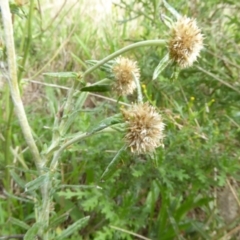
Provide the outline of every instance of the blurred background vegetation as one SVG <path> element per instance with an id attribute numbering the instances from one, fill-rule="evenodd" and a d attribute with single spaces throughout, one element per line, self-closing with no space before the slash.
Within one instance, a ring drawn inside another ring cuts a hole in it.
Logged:
<path id="1" fill-rule="evenodd" d="M 147 47 L 134 50 L 123 55 L 138 60 L 141 71 L 141 83 L 145 85 L 144 92 L 144 99 L 149 101 L 161 111 L 166 125 L 164 149 L 159 148 L 153 158 L 143 155 L 133 155 L 127 152 L 123 153 L 118 163 L 104 181 L 100 179 L 102 174 L 123 143 L 123 136 L 107 134 L 95 136 L 72 146 L 62 155 L 58 179 L 63 185 L 54 196 L 54 203 L 52 207 L 51 226 L 57 234 L 82 217 L 90 214 L 90 220 L 86 226 L 65 239 L 128 239 L 150 239 L 154 240 L 187 239 L 240 239 L 239 192 L 240 118 L 240 4 L 237 0 L 222 1 L 218 0 L 196 1 L 173 0 L 168 2 L 180 13 L 196 19 L 205 37 L 205 47 L 198 61 L 191 68 L 180 71 L 173 66 L 168 66 L 156 81 L 151 80 L 154 69 L 168 49 L 159 47 Z M 29 121 L 40 149 L 50 141 L 54 116 L 65 100 L 68 88 L 72 83 L 72 79 L 52 78 L 42 75 L 47 72 L 85 71 L 88 67 L 85 61 L 91 59 L 99 60 L 128 44 L 142 40 L 163 38 L 167 39 L 169 32 L 161 20 L 161 13 L 171 17 L 159 0 L 121 0 L 114 4 L 107 1 L 90 0 L 68 1 L 52 1 L 11 2 L 14 26 L 14 33 L 19 69 L 20 86 Z M 0 240 L 3 236 L 16 235 L 23 236 L 26 231 L 34 222 L 34 207 L 32 201 L 24 191 L 24 185 L 35 177 L 35 168 L 17 120 L 13 113 L 8 87 L 4 83 L 7 77 L 3 30 L 1 26 L 0 45 L 1 67 L 0 88 Z M 89 94 L 76 122 L 71 126 L 71 132 L 85 131 L 107 117 L 119 112 L 119 104 L 112 92 L 104 94 L 100 93 Z M 86 79 L 92 84 L 105 77 L 105 73 L 98 70 Z M 134 97 L 119 99 L 130 104 Z M 79 188 L 63 187 L 68 184 L 83 186 Z"/>

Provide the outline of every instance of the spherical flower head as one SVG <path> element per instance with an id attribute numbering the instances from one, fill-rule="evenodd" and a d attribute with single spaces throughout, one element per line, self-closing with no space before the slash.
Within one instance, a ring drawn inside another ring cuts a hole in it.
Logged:
<path id="1" fill-rule="evenodd" d="M 136 88 L 136 85 L 134 77 L 138 79 L 140 78 L 140 71 L 137 65 L 137 62 L 131 60 L 120 56 L 116 59 L 115 60 L 115 64 L 113 64 L 112 71 L 114 75 L 116 82 L 114 88 L 117 91 L 118 95 L 128 95 L 133 93 Z"/>
<path id="2" fill-rule="evenodd" d="M 170 40 L 168 44 L 169 44 L 169 52 L 170 58 L 178 64 L 181 68 L 185 68 L 191 66 L 193 63 L 197 58 L 198 57 L 200 52 L 203 47 L 203 34 L 202 36 L 201 31 L 198 27 L 195 20 L 185 16 L 180 18 L 179 18 L 177 22 L 173 25 Z"/>
<path id="3" fill-rule="evenodd" d="M 125 136 L 126 143 L 131 148 L 131 152 L 140 154 L 143 153 L 150 153 L 154 152 L 157 147 L 162 146 L 163 148 L 163 142 L 164 134 L 163 136 L 164 126 L 161 115 L 160 115 L 153 106 L 151 106 L 147 103 L 133 105 L 130 109 L 126 110 L 122 110 L 123 116 L 127 124 L 127 132 Z"/>

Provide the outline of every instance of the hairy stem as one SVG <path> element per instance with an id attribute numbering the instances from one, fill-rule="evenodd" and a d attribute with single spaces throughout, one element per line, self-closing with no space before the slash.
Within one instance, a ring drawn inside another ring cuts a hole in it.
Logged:
<path id="1" fill-rule="evenodd" d="M 132 74 L 134 78 L 135 84 L 136 82 L 138 97 L 138 103 L 142 103 L 143 102 L 143 98 L 141 88 L 140 82 L 138 78 L 132 73 Z"/>
<path id="2" fill-rule="evenodd" d="M 51 163 L 50 169 L 52 172 L 55 171 L 58 164 L 58 161 L 63 151 L 68 147 L 73 144 L 90 136 L 94 135 L 98 133 L 101 133 L 108 130 L 107 128 L 102 130 L 101 131 L 89 133 L 87 132 L 78 134 L 78 135 L 73 138 L 62 145 L 55 153 Z"/>
<path id="3" fill-rule="evenodd" d="M 3 21 L 5 36 L 6 47 L 8 59 L 8 63 L 9 75 L 8 83 L 13 103 L 15 112 L 17 117 L 23 134 L 27 144 L 33 156 L 34 162 L 40 174 L 43 173 L 44 159 L 40 155 L 39 151 L 35 143 L 27 117 L 25 111 L 21 97 L 18 83 L 17 70 L 16 56 L 14 43 L 13 30 L 11 15 L 8 0 L 1 0 L 0 3 L 1 10 Z M 48 225 L 49 215 L 50 202 L 49 193 L 49 186 L 51 186 L 51 183 L 44 183 L 41 190 L 43 201 L 42 207 L 39 211 L 39 217 L 37 217 L 37 222 L 44 222 Z M 43 232 L 43 228 L 39 230 L 40 234 L 44 233 Z M 47 237 L 44 237 L 44 240 L 47 239 Z"/>
<path id="4" fill-rule="evenodd" d="M 0 0 L 4 28 L 6 45 L 7 52 L 8 58 L 9 78 L 8 82 L 13 102 L 15 108 L 15 112 L 19 121 L 23 134 L 30 150 L 34 157 L 35 164 L 39 170 L 41 170 L 42 164 L 41 158 L 39 152 L 32 135 L 31 129 L 29 125 L 21 98 L 18 84 L 17 73 L 17 69 L 15 49 L 14 42 L 13 33 L 13 29 L 10 10 L 9 5 L 7 0 Z"/>
<path id="5" fill-rule="evenodd" d="M 158 40 L 151 40 L 141 41 L 127 46 L 111 54 L 105 58 L 103 59 L 95 65 L 87 70 L 83 75 L 83 78 L 87 75 L 89 74 L 107 62 L 113 59 L 122 54 L 135 48 L 151 46 L 157 46 L 164 45 L 166 44 L 166 40 L 160 39 Z"/>

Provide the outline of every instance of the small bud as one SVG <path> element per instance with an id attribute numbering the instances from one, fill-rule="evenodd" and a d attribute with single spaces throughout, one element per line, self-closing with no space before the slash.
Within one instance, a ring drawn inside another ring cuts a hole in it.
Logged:
<path id="1" fill-rule="evenodd" d="M 192 96 L 190 99 L 192 101 L 196 100 L 194 99 L 196 98 Z"/>

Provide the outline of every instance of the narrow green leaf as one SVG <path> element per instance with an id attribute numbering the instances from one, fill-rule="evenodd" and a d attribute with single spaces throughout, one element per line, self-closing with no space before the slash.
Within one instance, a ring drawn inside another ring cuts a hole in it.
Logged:
<path id="1" fill-rule="evenodd" d="M 57 188 L 62 188 L 60 189 L 65 188 L 71 188 L 76 189 L 80 188 L 87 189 L 91 188 L 102 189 L 100 186 L 96 185 L 74 185 L 62 184 Z"/>
<path id="2" fill-rule="evenodd" d="M 87 57 L 88 58 L 92 57 L 91 56 L 91 51 L 92 49 L 87 46 L 81 39 L 77 34 L 75 35 L 74 36 L 78 43 L 81 48 L 82 51 L 83 49 L 83 51 Z"/>
<path id="3" fill-rule="evenodd" d="M 65 213 L 58 217 L 53 217 L 55 218 L 50 219 L 50 225 L 48 229 L 54 228 L 59 226 L 62 222 L 66 221 L 69 216 L 69 212 Z"/>
<path id="4" fill-rule="evenodd" d="M 98 124 L 98 126 L 96 126 L 93 128 L 89 130 L 88 129 L 89 134 L 92 134 L 99 131 L 103 130 L 103 129 L 116 124 L 121 123 L 121 114 L 116 114 L 116 115 L 109 117 L 105 119 Z"/>
<path id="5" fill-rule="evenodd" d="M 10 174 L 16 183 L 22 188 L 24 188 L 26 184 L 26 182 L 22 180 L 18 174 L 16 174 L 14 170 L 10 170 L 10 172 L 9 170 Z"/>
<path id="6" fill-rule="evenodd" d="M 86 216 L 88 217 L 85 217 L 79 220 L 71 225 L 66 229 L 63 231 L 62 232 L 55 240 L 62 240 L 67 239 L 68 236 L 72 234 L 76 231 L 79 230 L 86 225 L 89 220 L 90 216 Z"/>
<path id="7" fill-rule="evenodd" d="M 20 227 L 27 230 L 30 229 L 30 226 L 24 222 L 13 217 L 12 217 L 9 219 L 11 223 Z"/>
<path id="8" fill-rule="evenodd" d="M 203 198 L 196 200 L 197 196 L 195 195 L 191 195 L 193 196 L 188 196 L 188 199 L 186 201 L 182 202 L 180 206 L 175 212 L 175 216 L 176 220 L 180 222 L 181 219 L 191 210 L 195 208 L 203 206 L 207 204 L 212 199 L 208 198 Z"/>
<path id="9" fill-rule="evenodd" d="M 26 184 L 25 186 L 25 190 L 26 192 L 28 191 L 30 192 L 35 190 L 41 186 L 44 182 L 49 180 L 49 174 L 47 173 L 38 177 L 32 181 Z"/>
<path id="10" fill-rule="evenodd" d="M 121 154 L 126 148 L 125 144 L 117 153 L 110 163 L 105 170 L 101 177 L 101 179 L 106 179 L 106 177 L 110 175 L 111 172 L 112 174 L 113 165 L 114 167 Z"/>
<path id="11" fill-rule="evenodd" d="M 79 110 L 80 108 L 82 111 L 82 107 L 83 107 L 88 96 L 88 93 L 86 92 L 79 92 L 77 96 L 76 97 L 78 96 L 76 103 L 75 109 Z"/>
<path id="12" fill-rule="evenodd" d="M 63 78 L 78 78 L 80 75 L 80 73 L 74 72 L 50 72 L 48 73 L 44 73 L 43 75 L 52 77 Z"/>
<path id="13" fill-rule="evenodd" d="M 202 236 L 204 239 L 211 239 L 211 237 L 204 231 L 204 227 L 202 223 L 198 223 L 194 221 L 191 222 L 191 223 L 195 230 L 199 232 Z"/>
<path id="14" fill-rule="evenodd" d="M 170 62 L 171 64 L 171 60 L 169 58 L 169 54 L 167 53 L 163 59 L 162 57 L 162 59 L 159 63 L 157 67 L 155 69 L 153 75 L 153 80 L 157 79 L 157 78 L 163 70 L 167 67 Z"/>
<path id="15" fill-rule="evenodd" d="M 161 234 L 163 230 L 168 228 L 168 215 L 167 210 L 169 203 L 169 199 L 166 197 L 168 196 L 165 190 L 165 189 L 159 181 L 158 179 L 156 182 L 160 191 L 161 201 L 161 210 L 158 215 L 159 221 L 159 226 L 158 235 L 162 235 Z"/>
<path id="16" fill-rule="evenodd" d="M 87 65 L 86 64 L 83 60 L 78 57 L 80 56 L 78 56 L 71 52 L 72 53 L 70 53 L 74 61 L 75 62 L 79 63 L 81 67 L 82 65 L 83 69 L 87 69 Z"/>
<path id="17" fill-rule="evenodd" d="M 178 240 L 183 240 L 183 237 L 181 236 L 178 224 L 174 218 L 171 211 L 169 210 L 171 209 L 167 209 L 168 217 L 172 226 L 174 230 L 175 234 L 176 235 Z"/>
<path id="18" fill-rule="evenodd" d="M 101 70 L 107 73 L 110 73 L 111 75 L 112 71 L 112 66 L 114 62 L 112 59 L 111 61 L 110 61 L 107 63 L 106 63 L 101 66 L 100 67 Z M 93 66 L 99 63 L 101 61 L 95 60 L 87 60 L 86 63 L 91 66 Z"/>
<path id="19" fill-rule="evenodd" d="M 34 204 L 33 200 L 31 200 L 24 198 L 16 196 L 13 194 L 9 193 L 6 191 L 4 191 L 4 194 L 11 198 L 24 202 L 26 202 Z"/>
<path id="20" fill-rule="evenodd" d="M 37 234 L 40 228 L 43 227 L 43 224 L 38 222 L 38 223 L 33 224 L 32 226 L 27 232 L 24 237 L 24 240 L 30 240 L 37 239 Z"/>
<path id="21" fill-rule="evenodd" d="M 182 16 L 168 3 L 164 0 L 163 1 L 164 7 L 177 19 L 180 17 Z"/>
<path id="22" fill-rule="evenodd" d="M 37 175 L 39 173 L 37 171 L 29 169 L 22 168 L 13 166 L 14 165 L 11 165 L 7 166 L 7 168 L 17 170 L 21 172 L 28 173 L 33 175 Z"/>
<path id="23" fill-rule="evenodd" d="M 81 88 L 81 91 L 84 92 L 103 92 L 110 91 L 111 89 L 111 85 L 103 84 L 101 85 L 97 85 L 89 86 Z"/>

